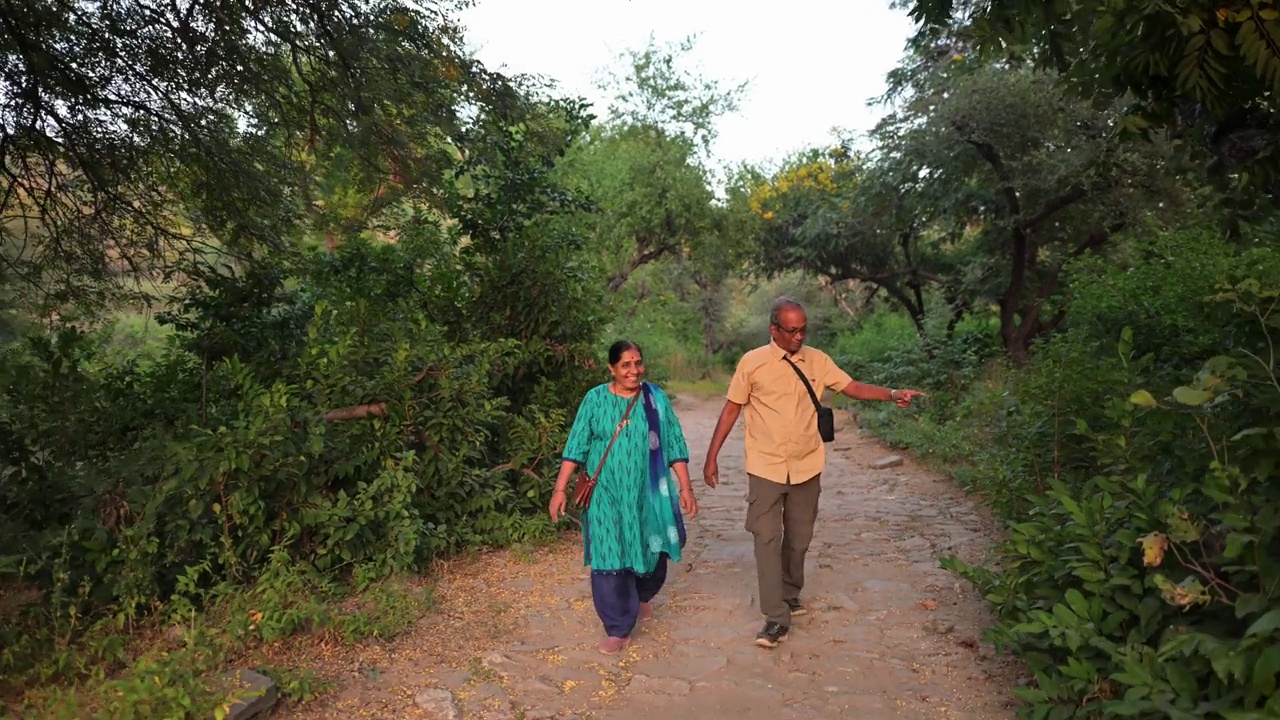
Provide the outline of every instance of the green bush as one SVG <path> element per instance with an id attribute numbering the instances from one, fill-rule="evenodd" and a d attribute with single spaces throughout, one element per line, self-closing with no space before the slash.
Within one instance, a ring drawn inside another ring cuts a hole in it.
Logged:
<path id="1" fill-rule="evenodd" d="M 1273 696 L 1280 667 L 1280 491 L 1272 481 L 1280 456 L 1280 384 L 1268 328 L 1280 289 L 1245 280 L 1224 296 L 1237 312 L 1224 320 L 1236 339 L 1250 339 L 1235 351 L 1210 359 L 1198 374 L 1160 403 L 1145 389 L 1106 399 L 1104 428 L 1079 425 L 1075 432 L 1092 448 L 1092 466 L 1068 469 L 1031 497 L 1009 524 L 1010 537 L 998 547 L 998 573 L 970 567 L 953 558 L 947 564 L 978 584 L 1000 613 L 991 639 L 1023 657 L 1036 679 L 1035 687 L 1018 689 L 1030 717 L 1092 717 L 1098 715 L 1153 718 L 1270 717 L 1280 712 L 1280 696 Z"/>
<path id="2" fill-rule="evenodd" d="M 1019 690 L 1023 717 L 1260 718 L 1280 715 L 1280 701 L 1273 698 L 1280 658 L 1280 494 L 1273 481 L 1280 454 L 1280 393 L 1274 349 L 1280 256 L 1265 249 L 1242 253 L 1195 228 L 1163 235 L 1131 248 L 1132 265 L 1083 262 L 1073 266 L 1064 327 L 1038 346 L 1028 367 L 1013 372 L 994 360 L 981 373 L 946 373 L 956 362 L 935 354 L 932 373 L 940 390 L 914 414 L 871 409 L 862 416 L 874 430 L 948 466 L 962 482 L 982 493 L 1008 527 L 990 568 L 974 567 L 948 557 L 943 564 L 979 585 L 998 614 L 988 638 L 1023 659 L 1036 682 Z M 877 361 L 884 378 L 910 369 L 887 352 Z M 1189 379 L 1186 367 L 1201 369 Z"/>
<path id="3" fill-rule="evenodd" d="M 530 541 L 554 532 L 544 512 L 556 464 L 551 449 L 563 442 L 568 415 L 591 380 L 587 368 L 596 352 L 594 305 L 583 297 L 585 283 L 558 282 L 573 267 L 573 246 L 535 224 L 504 242 L 525 252 L 480 253 L 424 217 L 403 226 L 396 244 L 350 241 L 333 257 L 321 255 L 290 263 L 261 262 L 242 272 L 204 272 L 159 320 L 169 329 L 165 344 L 145 363 L 117 359 L 113 330 L 95 334 L 69 328 L 10 347 L 0 364 L 0 529 L 6 540 L 0 560 L 0 580 L 19 581 L 44 589 L 45 599 L 28 617 L 0 628 L 0 645 L 31 651 L 0 654 L 0 668 L 15 683 L 41 653 L 26 637 L 38 626 L 70 638 L 103 616 L 131 625 L 159 608 L 199 608 L 215 589 L 252 584 L 273 557 L 361 586 L 462 548 Z M 472 289 L 499 286 L 509 297 Z M 56 634 L 40 631 L 35 640 L 53 642 Z M 433 290 L 418 294 L 412 282 Z"/>

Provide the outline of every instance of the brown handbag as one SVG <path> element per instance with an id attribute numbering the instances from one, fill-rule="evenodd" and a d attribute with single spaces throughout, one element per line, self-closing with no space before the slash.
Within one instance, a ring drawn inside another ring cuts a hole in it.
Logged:
<path id="1" fill-rule="evenodd" d="M 631 411 L 642 393 L 641 389 L 637 390 L 619 422 L 611 439 L 604 452 L 594 474 L 589 477 L 579 468 L 573 494 L 574 505 L 580 508 L 586 508 L 589 504 L 600 473 L 610 450 L 626 423 Z"/>

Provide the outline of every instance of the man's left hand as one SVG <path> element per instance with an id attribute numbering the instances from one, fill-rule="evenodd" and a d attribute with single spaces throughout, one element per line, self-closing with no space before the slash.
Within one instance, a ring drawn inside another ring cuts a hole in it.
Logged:
<path id="1" fill-rule="evenodd" d="M 919 396 L 925 396 L 924 392 L 906 389 L 896 389 L 891 392 L 891 399 L 899 408 L 906 408 L 910 406 L 914 397 Z"/>

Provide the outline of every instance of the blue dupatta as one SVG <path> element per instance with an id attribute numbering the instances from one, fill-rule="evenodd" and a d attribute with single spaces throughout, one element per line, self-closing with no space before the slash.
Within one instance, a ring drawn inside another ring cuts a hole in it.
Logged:
<path id="1" fill-rule="evenodd" d="M 679 546 L 683 549 L 687 540 L 687 534 L 679 504 L 678 492 L 671 492 L 670 469 L 667 463 L 662 442 L 663 435 L 660 412 L 656 403 L 656 398 L 651 385 L 645 382 L 640 385 L 643 396 L 643 407 L 649 432 L 648 480 L 648 502 L 656 508 L 660 508 L 665 504 L 670 508 L 679 540 Z"/>

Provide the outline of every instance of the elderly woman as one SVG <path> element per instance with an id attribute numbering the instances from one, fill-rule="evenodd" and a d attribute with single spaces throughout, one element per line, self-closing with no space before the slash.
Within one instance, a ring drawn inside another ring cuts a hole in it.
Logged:
<path id="1" fill-rule="evenodd" d="M 567 509 L 569 482 L 580 467 L 584 476 L 578 480 L 594 478 L 595 483 L 582 517 L 584 565 L 591 567 L 592 598 L 606 635 L 598 650 L 609 656 L 625 648 L 638 621 L 652 617 L 652 601 L 665 582 L 668 561 L 678 562 L 686 537 L 682 514 L 694 517 L 697 509 L 688 470 L 688 449 L 678 420 L 667 396 L 657 386 L 642 381 L 645 370 L 641 347 L 625 339 L 611 346 L 608 357 L 612 381 L 589 390 L 581 402 L 569 435 L 549 508 L 552 521 L 557 522 Z M 670 478 L 673 470 L 679 486 Z M 575 501 L 581 495 L 575 486 Z"/>

